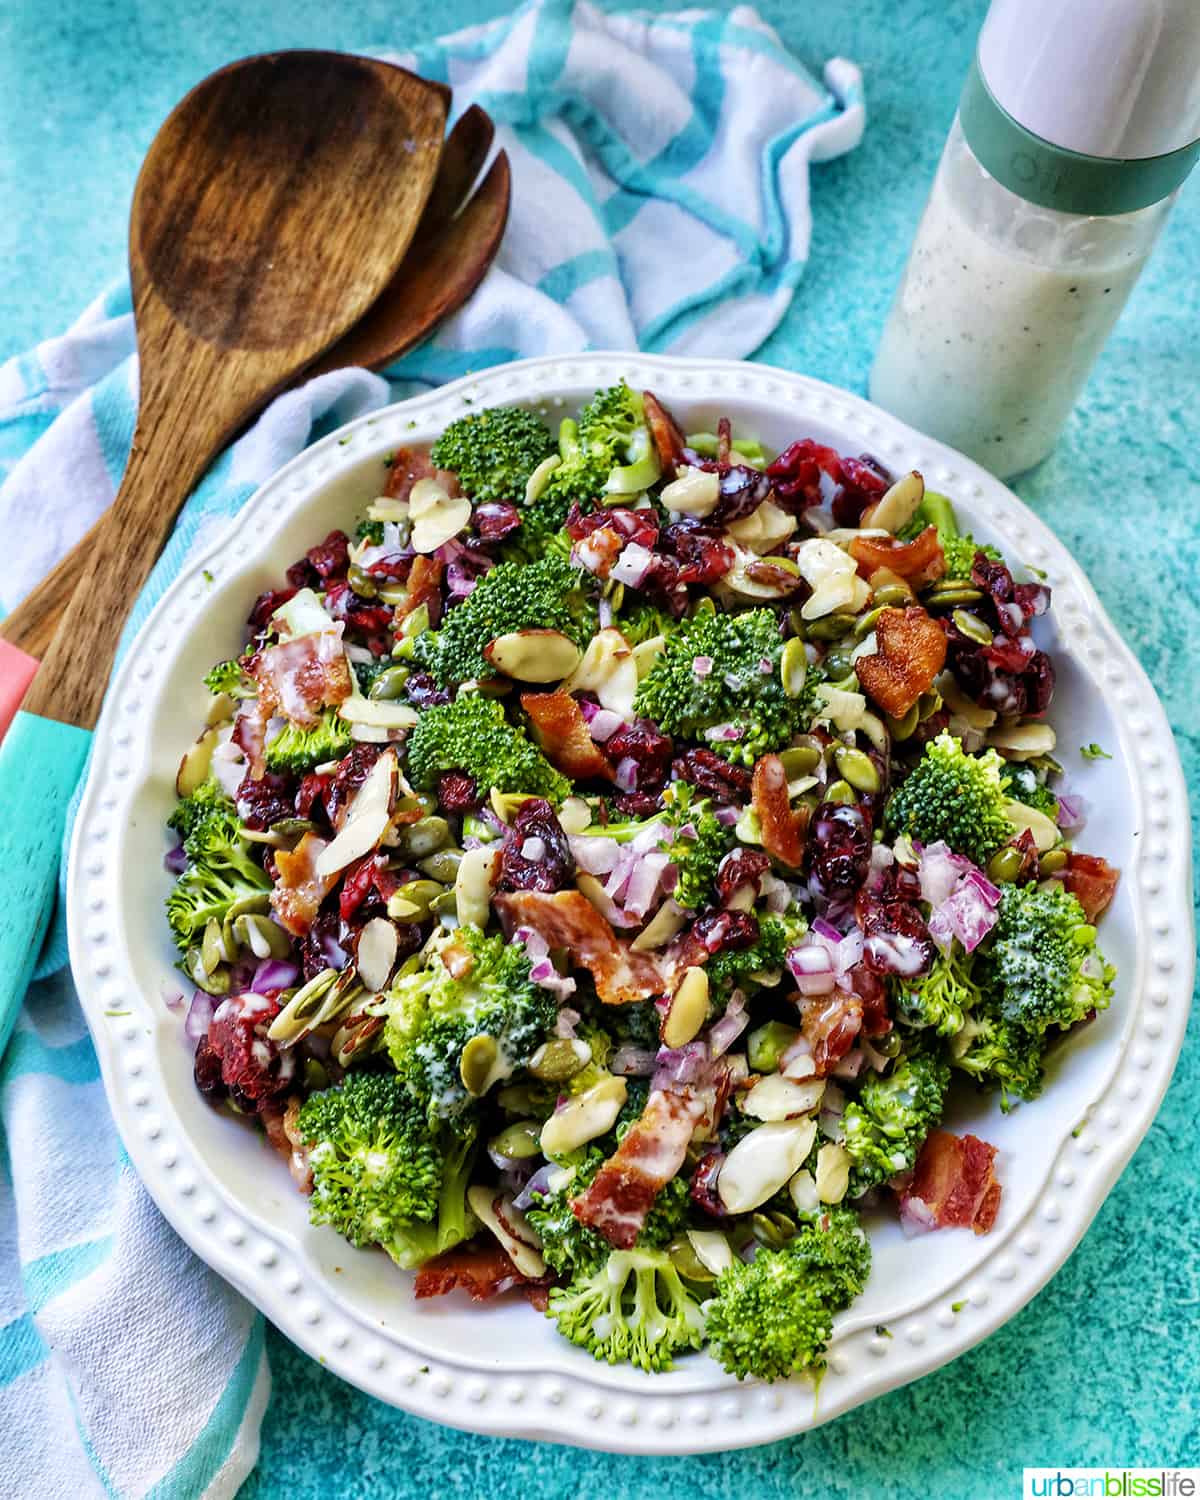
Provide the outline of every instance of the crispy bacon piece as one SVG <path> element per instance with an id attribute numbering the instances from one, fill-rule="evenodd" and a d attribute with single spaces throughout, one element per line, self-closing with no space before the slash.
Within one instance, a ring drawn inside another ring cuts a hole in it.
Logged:
<path id="1" fill-rule="evenodd" d="M 322 708 L 342 703 L 351 693 L 350 669 L 341 639 L 342 628 L 308 634 L 261 651 L 247 664 L 246 673 L 258 684 L 260 701 L 270 703 L 291 721 L 307 729 L 317 725 Z"/>
<path id="2" fill-rule="evenodd" d="M 317 858 L 327 846 L 327 841 L 307 831 L 293 851 L 278 849 L 274 855 L 278 878 L 270 896 L 271 905 L 280 924 L 295 937 L 303 937 L 311 926 L 324 899 L 337 883 L 338 873 L 317 877 L 315 866 Z"/>
<path id="3" fill-rule="evenodd" d="M 431 626 L 436 626 L 440 617 L 441 596 L 440 589 L 444 571 L 444 563 L 437 558 L 418 555 L 414 560 L 408 580 L 406 598 L 394 608 L 393 628 L 398 631 L 402 621 L 424 604 L 428 607 Z"/>
<path id="4" fill-rule="evenodd" d="M 942 628 L 920 606 L 903 609 L 886 608 L 876 622 L 877 653 L 859 657 L 855 664 L 856 674 L 863 689 L 886 713 L 897 719 L 901 719 L 930 687 L 945 663 L 947 644 Z"/>
<path id="5" fill-rule="evenodd" d="M 754 767 L 751 792 L 753 809 L 758 815 L 762 833 L 763 846 L 770 855 L 792 869 L 799 869 L 803 858 L 807 813 L 793 810 L 788 798 L 788 779 L 780 756 L 773 754 L 760 756 Z"/>
<path id="6" fill-rule="evenodd" d="M 615 773 L 609 759 L 591 737 L 578 702 L 567 692 L 560 689 L 549 693 L 521 693 L 521 706 L 529 716 L 539 746 L 556 769 L 574 780 L 601 779 L 612 782 Z"/>
<path id="7" fill-rule="evenodd" d="M 1065 888 L 1079 900 L 1089 921 L 1094 923 L 1110 904 L 1120 878 L 1120 871 L 1100 857 L 1073 852 L 1068 855 L 1064 878 Z"/>
<path id="8" fill-rule="evenodd" d="M 863 1026 L 864 1010 L 862 998 L 856 993 L 836 988 L 828 995 L 799 998 L 802 1035 L 808 1044 L 817 1077 L 829 1074 L 852 1047 Z"/>
<path id="9" fill-rule="evenodd" d="M 261 781 L 265 773 L 266 728 L 273 714 L 273 707 L 270 701 L 258 696 L 244 701 L 238 712 L 231 737 L 233 743 L 241 749 L 246 758 L 250 778 L 255 781 Z"/>
<path id="10" fill-rule="evenodd" d="M 998 1211 L 1002 1188 L 992 1168 L 997 1149 L 972 1134 L 958 1136 L 948 1131 L 934 1130 L 927 1138 L 916 1161 L 912 1179 L 900 1198 L 901 1217 L 905 1223 L 918 1229 L 954 1227 L 970 1227 L 978 1235 L 991 1230 Z"/>
<path id="11" fill-rule="evenodd" d="M 614 1155 L 606 1161 L 582 1196 L 571 1201 L 572 1211 L 581 1223 L 597 1231 L 616 1249 L 632 1248 L 660 1191 L 678 1173 L 695 1129 L 705 1116 L 704 1104 L 689 1092 L 655 1091 L 650 1093 L 644 1111 L 625 1136 Z"/>
<path id="12" fill-rule="evenodd" d="M 534 1282 L 521 1273 L 504 1250 L 489 1235 L 455 1247 L 433 1258 L 420 1267 L 415 1276 L 414 1295 L 419 1299 L 445 1295 L 458 1288 L 465 1290 L 473 1302 L 489 1300 L 515 1287 L 544 1286 L 545 1282 Z"/>
<path id="13" fill-rule="evenodd" d="M 451 471 L 435 469 L 426 450 L 402 447 L 393 456 L 383 494 L 390 498 L 407 500 L 415 483 L 421 478 L 433 478 L 450 494 L 455 495 L 461 493 L 457 475 Z"/>
<path id="14" fill-rule="evenodd" d="M 647 390 L 643 392 L 644 414 L 664 469 L 670 470 L 684 461 L 685 438 L 682 431 L 673 417 L 653 394 Z"/>
<path id="15" fill-rule="evenodd" d="M 530 928 L 544 938 L 551 948 L 567 948 L 574 963 L 590 971 L 602 1004 L 618 1005 L 663 995 L 670 987 L 677 965 L 648 953 L 632 952 L 628 943 L 618 938 L 610 924 L 580 890 L 567 890 L 551 893 L 524 891 L 496 894 L 493 903 L 504 929 L 510 936 L 522 925 Z"/>
<path id="16" fill-rule="evenodd" d="M 278 1099 L 267 1099 L 260 1101 L 257 1112 L 265 1131 L 269 1144 L 283 1158 L 298 1189 L 305 1194 L 312 1194 L 313 1178 L 309 1158 L 309 1147 L 299 1132 L 297 1123 L 302 1102 L 298 1096 L 290 1096 L 284 1106 Z"/>
<path id="17" fill-rule="evenodd" d="M 861 536 L 853 538 L 849 546 L 850 553 L 858 565 L 859 574 L 866 580 L 879 568 L 888 568 L 917 590 L 945 575 L 946 567 L 944 554 L 935 526 L 929 525 L 912 542 L 902 542 L 893 537 Z"/>

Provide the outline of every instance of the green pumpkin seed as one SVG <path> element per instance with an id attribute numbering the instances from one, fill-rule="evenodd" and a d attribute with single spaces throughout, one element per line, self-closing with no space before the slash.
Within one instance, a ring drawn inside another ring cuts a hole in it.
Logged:
<path id="1" fill-rule="evenodd" d="M 767 1022 L 750 1033 L 747 1039 L 747 1060 L 752 1071 L 765 1074 L 776 1072 L 781 1056 L 800 1034 L 797 1029 L 784 1023 L 772 1020 Z"/>
<path id="2" fill-rule="evenodd" d="M 1023 862 L 1021 851 L 1008 844 L 992 855 L 987 864 L 986 871 L 989 879 L 998 884 L 1014 882 L 1021 870 Z"/>
<path id="3" fill-rule="evenodd" d="M 857 802 L 857 797 L 855 791 L 845 779 L 839 779 L 833 783 L 825 790 L 825 802 L 850 805 Z"/>
<path id="4" fill-rule="evenodd" d="M 417 861 L 417 867 L 432 880 L 446 886 L 451 886 L 455 882 L 464 851 L 449 846 Z"/>
<path id="5" fill-rule="evenodd" d="M 401 829 L 398 847 L 408 856 L 415 858 L 427 856 L 447 846 L 451 838 L 448 821 L 443 817 L 434 815 L 425 817 Z"/>
<path id="6" fill-rule="evenodd" d="M 782 684 L 785 694 L 790 698 L 798 698 L 803 690 L 807 675 L 808 663 L 804 642 L 793 637 L 786 642 L 781 655 L 780 670 Z"/>
<path id="7" fill-rule="evenodd" d="M 872 1046 L 885 1056 L 892 1058 L 898 1055 L 902 1046 L 902 1038 L 897 1027 L 882 1037 L 872 1039 Z"/>
<path id="8" fill-rule="evenodd" d="M 1032 758 L 1027 763 L 1031 768 L 1042 773 L 1048 778 L 1062 775 L 1063 769 L 1062 765 L 1050 754 L 1044 754 Z"/>
<path id="9" fill-rule="evenodd" d="M 227 995 L 230 988 L 229 970 L 219 966 L 210 972 L 205 970 L 201 946 L 198 945 L 187 950 L 184 962 L 184 968 L 196 985 L 207 993 L 214 995 Z"/>
<path id="10" fill-rule="evenodd" d="M 356 563 L 351 563 L 347 570 L 347 581 L 355 593 L 365 598 L 376 598 L 377 584 L 375 579 L 364 569 Z"/>
<path id="11" fill-rule="evenodd" d="M 921 694 L 917 706 L 919 722 L 923 722 L 934 714 L 941 710 L 943 702 L 940 694 L 934 690 Z"/>
<path id="12" fill-rule="evenodd" d="M 897 741 L 907 740 L 915 732 L 918 722 L 918 705 L 914 703 L 901 719 L 896 719 L 889 715 L 885 715 L 886 725 L 893 739 Z"/>
<path id="13" fill-rule="evenodd" d="M 455 891 L 451 889 L 444 891 L 430 903 L 429 915 L 439 920 L 444 917 L 458 918 L 458 905 Z"/>
<path id="14" fill-rule="evenodd" d="M 912 590 L 906 585 L 900 582 L 890 582 L 882 585 L 872 591 L 872 597 L 876 605 L 903 609 L 916 601 Z"/>
<path id="15" fill-rule="evenodd" d="M 370 700 L 379 701 L 394 701 L 402 697 L 409 673 L 408 667 L 401 665 L 395 665 L 385 669 L 371 684 L 367 695 Z"/>
<path id="16" fill-rule="evenodd" d="M 510 1114 L 526 1115 L 536 1110 L 538 1103 L 533 1090 L 525 1083 L 515 1085 L 508 1085 L 498 1091 L 496 1098 L 501 1109 Z"/>
<path id="17" fill-rule="evenodd" d="M 860 792 L 873 793 L 880 791 L 881 782 L 878 770 L 867 754 L 859 749 L 850 747 L 841 747 L 835 751 L 834 757 L 837 768 L 844 780 Z"/>
<path id="18" fill-rule="evenodd" d="M 446 892 L 446 887 L 434 880 L 426 878 L 405 883 L 388 899 L 387 913 L 392 919 L 404 922 L 423 921 L 428 917 L 432 902 Z"/>
<path id="19" fill-rule="evenodd" d="M 878 604 L 857 619 L 852 633 L 854 640 L 861 643 L 871 632 L 875 626 L 886 605 Z"/>
<path id="20" fill-rule="evenodd" d="M 613 611 L 618 612 L 622 608 L 625 592 L 625 586 L 622 582 L 609 579 L 606 583 L 602 592 L 609 602 Z M 620 503 L 620 497 L 616 497 L 615 503 Z"/>
<path id="21" fill-rule="evenodd" d="M 311 1092 L 322 1090 L 329 1086 L 329 1077 L 326 1069 L 322 1063 L 316 1059 L 309 1057 L 304 1060 L 303 1074 L 305 1090 Z"/>
<path id="22" fill-rule="evenodd" d="M 836 649 L 828 652 L 822 663 L 829 681 L 836 684 L 841 682 L 853 673 L 853 664 L 850 651 L 843 649 Z"/>
<path id="23" fill-rule="evenodd" d="M 772 1219 L 762 1212 L 755 1212 L 750 1219 L 750 1226 L 755 1239 L 767 1249 L 782 1249 L 787 1237 Z"/>
<path id="24" fill-rule="evenodd" d="M 1046 851 L 1039 859 L 1039 874 L 1044 878 L 1056 873 L 1066 867 L 1068 860 L 1068 852 L 1060 847 Z"/>
<path id="25" fill-rule="evenodd" d="M 490 1076 L 499 1055 L 499 1050 L 495 1039 L 485 1033 L 471 1038 L 464 1048 L 460 1060 L 460 1077 L 464 1087 L 473 1097 L 481 1097 L 485 1093 Z"/>
<path id="26" fill-rule="evenodd" d="M 982 591 L 968 584 L 957 583 L 949 587 L 941 586 L 924 596 L 924 603 L 928 609 L 945 609 L 969 605 L 979 602 L 983 597 Z"/>
<path id="27" fill-rule="evenodd" d="M 235 919 L 233 931 L 238 943 L 247 946 L 258 957 L 268 956 L 275 959 L 285 959 L 291 950 L 291 944 L 287 935 L 277 924 L 266 917 L 258 914 L 245 914 Z"/>
<path id="28" fill-rule="evenodd" d="M 798 1230 L 797 1224 L 791 1216 L 779 1210 L 768 1210 L 767 1215 L 787 1241 L 793 1238 Z"/>
<path id="29" fill-rule="evenodd" d="M 709 595 L 704 595 L 696 602 L 691 611 L 691 616 L 695 618 L 703 615 L 716 615 L 716 606 L 714 601 Z"/>
<path id="30" fill-rule="evenodd" d="M 838 612 L 816 620 L 807 621 L 807 638 L 811 640 L 837 641 L 841 639 L 852 631 L 857 616 L 844 612 Z"/>
<path id="31" fill-rule="evenodd" d="M 822 756 L 820 750 L 808 745 L 794 745 L 779 752 L 779 758 L 789 781 L 812 774 L 821 762 Z"/>
<path id="32" fill-rule="evenodd" d="M 590 1049 L 586 1043 L 576 1043 L 567 1038 L 556 1038 L 540 1046 L 528 1063 L 528 1071 L 541 1081 L 549 1083 L 562 1083 L 574 1076 L 590 1061 Z"/>
<path id="33" fill-rule="evenodd" d="M 377 585 L 377 596 L 382 603 L 395 606 L 404 603 L 408 596 L 407 584 L 396 580 L 380 581 Z"/>
<path id="34" fill-rule="evenodd" d="M 666 1248 L 666 1252 L 673 1265 L 680 1275 L 689 1281 L 706 1285 L 714 1283 L 716 1279 L 712 1271 L 701 1262 L 687 1236 L 681 1235 L 670 1241 Z"/>
<path id="35" fill-rule="evenodd" d="M 956 608 L 952 615 L 952 621 L 959 632 L 980 645 L 990 645 L 992 641 L 992 631 L 977 615 L 963 608 Z"/>
<path id="36" fill-rule="evenodd" d="M 525 1159 L 540 1155 L 540 1134 L 543 1122 L 535 1119 L 525 1119 L 509 1125 L 490 1141 L 489 1150 L 501 1157 L 513 1159 Z"/>
<path id="37" fill-rule="evenodd" d="M 210 918 L 206 924 L 200 948 L 200 964 L 206 976 L 211 976 L 225 957 L 221 925 L 216 918 Z"/>

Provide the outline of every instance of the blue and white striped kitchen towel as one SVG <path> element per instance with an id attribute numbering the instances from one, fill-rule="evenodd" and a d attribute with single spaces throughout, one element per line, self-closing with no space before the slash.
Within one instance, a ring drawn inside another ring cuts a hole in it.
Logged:
<path id="1" fill-rule="evenodd" d="M 381 379 L 361 371 L 335 372 L 277 400 L 200 485 L 131 620 L 135 629 L 191 549 L 229 521 L 259 482 L 329 428 L 402 394 L 520 356 L 612 347 L 737 357 L 751 354 L 779 322 L 804 267 L 810 240 L 808 166 L 856 146 L 865 124 L 859 76 L 852 63 L 834 59 L 817 82 L 752 10 L 609 17 L 582 3 L 547 0 L 397 59 L 452 86 L 456 111 L 477 99 L 491 114 L 514 167 L 513 217 L 498 261 L 467 309 Z M 106 1108 L 96 1060 L 67 972 L 60 931 L 51 941 L 0 1073 L 0 1494 L 52 1496 L 232 1496 L 253 1464 L 269 1385 L 261 1317 L 186 1250 L 154 1209 L 126 1159 Z M 128 288 L 120 285 L 102 296 L 67 333 L 0 367 L 0 533 L 6 541 L 2 602 L 10 608 L 109 504 L 121 475 L 135 418 L 136 367 Z"/>

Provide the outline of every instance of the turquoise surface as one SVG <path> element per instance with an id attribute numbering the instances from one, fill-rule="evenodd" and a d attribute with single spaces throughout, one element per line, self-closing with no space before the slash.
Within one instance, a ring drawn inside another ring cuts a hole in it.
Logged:
<path id="1" fill-rule="evenodd" d="M 648 1496 L 685 1484 L 696 1497 L 740 1495 L 955 1500 L 1020 1495 L 1022 1465 L 1168 1465 L 1200 1462 L 1200 1405 L 1196 1400 L 1200 1322 L 1195 1102 L 1200 1083 L 1200 1028 L 1194 1018 L 1187 1048 L 1157 1122 L 1078 1250 L 1052 1283 L 1002 1331 L 949 1367 L 811 1434 L 759 1450 L 687 1460 L 626 1459 L 460 1435 L 402 1415 L 352 1390 L 271 1332 L 275 1390 L 263 1429 L 261 1464 L 242 1495 L 257 1497 L 462 1495 L 508 1497 Z M 126 212 L 137 166 L 159 120 L 189 85 L 236 55 L 277 46 L 400 47 L 502 11 L 479 0 L 446 0 L 434 9 L 406 0 L 363 0 L 349 8 L 317 0 L 213 0 L 202 6 L 133 0 L 15 0 L 0 22 L 0 182 L 6 183 L 0 227 L 0 354 L 12 353 L 62 327 L 122 267 Z M 1073 548 L 1164 697 L 1190 779 L 1200 771 L 1200 705 L 1190 673 L 1200 626 L 1196 386 L 1200 298 L 1200 181 L 1190 183 L 1055 455 L 1015 487 Z M 787 321 L 761 357 L 860 391 L 985 11 L 983 0 L 824 0 L 820 5 L 764 0 L 759 8 L 804 60 L 815 64 L 840 51 L 863 66 L 871 124 L 858 152 L 813 172 L 813 258 Z"/>

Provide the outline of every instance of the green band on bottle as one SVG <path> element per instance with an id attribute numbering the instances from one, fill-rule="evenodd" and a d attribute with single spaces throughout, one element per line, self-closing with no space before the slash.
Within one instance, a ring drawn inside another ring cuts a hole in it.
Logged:
<path id="1" fill-rule="evenodd" d="M 1200 155 L 1200 139 L 1164 155 L 1135 159 L 1108 159 L 1076 152 L 1052 144 L 1023 127 L 995 100 L 975 59 L 968 73 L 959 107 L 960 122 L 967 144 L 986 171 L 1006 188 L 1029 202 L 1058 211 L 1084 215 L 1109 216 L 1132 212 L 1169 197 L 1185 179 Z"/>

